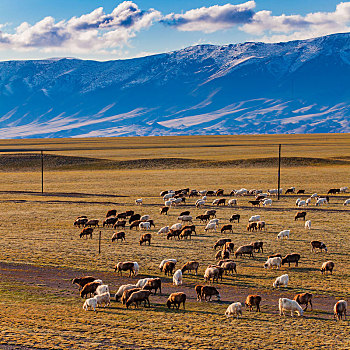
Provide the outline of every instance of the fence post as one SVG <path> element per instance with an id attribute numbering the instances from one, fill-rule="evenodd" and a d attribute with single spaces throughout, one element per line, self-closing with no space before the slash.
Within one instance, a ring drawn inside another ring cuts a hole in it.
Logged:
<path id="1" fill-rule="evenodd" d="M 41 192 L 43 195 L 44 189 L 44 158 L 43 151 L 41 151 L 41 178 L 42 182 L 41 180 L 42 183 L 41 186 L 42 184 L 41 188 Z"/>
<path id="2" fill-rule="evenodd" d="M 99 231 L 99 244 L 98 253 L 101 254 L 101 231 Z"/>
<path id="3" fill-rule="evenodd" d="M 281 159 L 281 144 L 279 144 L 279 151 L 278 166 L 278 200 L 280 200 L 280 175 Z"/>

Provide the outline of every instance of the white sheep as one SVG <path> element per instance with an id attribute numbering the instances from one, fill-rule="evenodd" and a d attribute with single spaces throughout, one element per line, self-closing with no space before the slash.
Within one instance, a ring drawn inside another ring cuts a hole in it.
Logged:
<path id="1" fill-rule="evenodd" d="M 214 199 L 212 203 L 212 205 L 217 205 L 220 200 L 221 199 Z"/>
<path id="2" fill-rule="evenodd" d="M 140 229 L 145 230 L 149 230 L 151 228 L 150 223 L 151 222 L 141 222 L 139 225 L 139 229 L 142 230 Z"/>
<path id="3" fill-rule="evenodd" d="M 304 200 L 300 200 L 298 203 L 298 207 L 305 206 L 306 205 L 306 201 Z"/>
<path id="4" fill-rule="evenodd" d="M 281 239 L 282 240 L 284 238 L 289 238 L 290 232 L 290 230 L 283 230 L 277 235 L 277 239 Z"/>
<path id="5" fill-rule="evenodd" d="M 182 203 L 183 202 L 182 198 L 177 198 L 173 199 L 173 198 L 171 199 L 172 205 L 173 206 L 175 206 Z"/>
<path id="6" fill-rule="evenodd" d="M 350 199 L 346 199 L 343 204 L 345 207 L 345 205 L 349 205 L 350 203 Z"/>
<path id="7" fill-rule="evenodd" d="M 163 200 L 165 201 L 171 198 L 176 194 L 173 193 L 168 193 L 163 196 Z"/>
<path id="8" fill-rule="evenodd" d="M 346 193 L 348 191 L 348 187 L 341 187 L 340 190 L 341 193 Z"/>
<path id="9" fill-rule="evenodd" d="M 136 284 L 136 288 L 142 288 L 146 285 L 148 281 L 154 279 L 152 278 L 145 278 L 138 280 L 138 282 Z"/>
<path id="10" fill-rule="evenodd" d="M 86 299 L 83 305 L 83 309 L 86 311 L 88 311 L 88 309 L 94 309 L 92 310 L 96 312 L 97 304 L 97 302 L 95 298 L 88 298 L 90 299 Z"/>
<path id="11" fill-rule="evenodd" d="M 207 190 L 202 190 L 198 191 L 200 195 L 205 196 L 207 194 Z"/>
<path id="12" fill-rule="evenodd" d="M 263 202 L 263 206 L 272 205 L 272 199 L 265 199 Z"/>
<path id="13" fill-rule="evenodd" d="M 277 195 L 278 193 L 278 189 L 268 189 L 267 192 L 269 196 L 273 195 Z"/>
<path id="14" fill-rule="evenodd" d="M 215 223 L 217 226 L 219 223 L 219 219 L 215 218 L 216 219 L 212 219 L 208 222 L 211 223 Z"/>
<path id="15" fill-rule="evenodd" d="M 139 272 L 139 264 L 137 262 L 133 262 L 134 264 L 133 270 L 135 277 Z"/>
<path id="16" fill-rule="evenodd" d="M 108 285 L 99 285 L 96 290 L 95 293 L 95 294 L 100 295 L 101 295 L 108 292 L 109 294 L 109 289 Z"/>
<path id="17" fill-rule="evenodd" d="M 182 285 L 182 271 L 183 270 L 179 269 L 177 270 L 176 270 L 173 276 L 173 284 L 177 286 L 180 285 Z"/>
<path id="18" fill-rule="evenodd" d="M 150 219 L 150 215 L 144 215 L 140 217 L 140 221 L 144 222 Z"/>
<path id="19" fill-rule="evenodd" d="M 181 230 L 182 228 L 182 224 L 180 223 L 175 223 L 177 224 L 173 224 L 170 228 L 170 230 Z"/>
<path id="20" fill-rule="evenodd" d="M 116 301 L 118 301 L 122 296 L 125 290 L 129 290 L 132 289 L 137 288 L 137 285 L 133 284 L 128 284 L 120 286 L 116 294 L 115 295 Z"/>
<path id="21" fill-rule="evenodd" d="M 162 271 L 163 267 L 166 262 L 173 262 L 175 265 L 177 262 L 177 260 L 175 259 L 166 259 L 162 260 L 162 261 L 159 266 L 160 271 Z"/>
<path id="22" fill-rule="evenodd" d="M 314 198 L 318 197 L 318 194 L 317 193 L 313 193 L 310 197 L 310 198 Z"/>
<path id="23" fill-rule="evenodd" d="M 264 265 L 264 268 L 269 269 L 273 269 L 275 267 L 277 269 L 279 269 L 281 266 L 282 259 L 279 257 L 274 257 L 272 258 L 268 258 L 268 259 Z"/>
<path id="24" fill-rule="evenodd" d="M 160 229 L 159 230 L 157 233 L 157 234 L 161 234 L 164 233 L 164 234 L 169 232 L 169 226 L 165 226 Z"/>
<path id="25" fill-rule="evenodd" d="M 311 202 L 311 198 L 307 198 L 306 201 L 306 205 L 308 206 Z"/>
<path id="26" fill-rule="evenodd" d="M 311 229 L 311 220 L 307 220 L 305 223 L 305 228 L 307 229 Z"/>
<path id="27" fill-rule="evenodd" d="M 261 219 L 260 215 L 255 215 L 250 217 L 249 222 L 256 222 L 261 220 Z"/>
<path id="28" fill-rule="evenodd" d="M 273 283 L 273 287 L 275 288 L 281 286 L 287 287 L 289 281 L 289 277 L 288 274 L 283 274 L 285 275 L 282 275 L 276 278 L 275 282 Z"/>
<path id="29" fill-rule="evenodd" d="M 286 298 L 279 298 L 279 310 L 280 316 L 285 316 L 285 311 L 290 312 L 291 312 L 291 316 L 293 317 L 293 313 L 296 312 L 299 316 L 303 316 L 303 310 L 297 301 Z"/>
<path id="30" fill-rule="evenodd" d="M 201 207 L 205 206 L 205 201 L 203 200 L 198 200 L 195 205 L 196 205 L 197 208 L 201 208 Z"/>
<path id="31" fill-rule="evenodd" d="M 231 304 L 230 304 L 226 310 L 225 315 L 227 318 L 231 317 L 236 316 L 238 320 L 239 315 L 243 316 L 242 315 L 242 305 L 240 302 L 236 302 Z"/>
<path id="32" fill-rule="evenodd" d="M 205 231 L 214 230 L 216 233 L 216 223 L 214 222 L 210 223 L 208 223 L 205 228 Z"/>
<path id="33" fill-rule="evenodd" d="M 188 215 L 182 215 L 184 216 L 179 216 L 178 219 L 178 221 L 187 222 L 192 222 L 192 216 Z"/>
<path id="34" fill-rule="evenodd" d="M 315 205 L 317 206 L 322 205 L 327 203 L 327 199 L 325 198 L 318 198 Z"/>
<path id="35" fill-rule="evenodd" d="M 228 206 L 231 207 L 238 205 L 237 204 L 237 199 L 230 199 L 228 202 Z"/>
<path id="36" fill-rule="evenodd" d="M 135 201 L 136 206 L 137 205 L 142 205 L 143 203 L 143 199 L 141 198 L 137 199 Z"/>
<path id="37" fill-rule="evenodd" d="M 235 196 L 243 196 L 247 194 L 248 192 L 248 190 L 244 188 L 241 189 L 234 192 Z"/>
<path id="38" fill-rule="evenodd" d="M 101 305 L 108 306 L 110 305 L 110 293 L 108 292 L 98 295 L 95 295 L 94 298 L 95 300 L 96 298 L 97 306 L 103 306 Z"/>
<path id="39" fill-rule="evenodd" d="M 171 201 L 165 201 L 164 204 L 164 206 L 170 207 L 172 203 Z"/>
<path id="40" fill-rule="evenodd" d="M 301 198 L 297 198 L 295 204 L 297 207 L 298 205 L 301 200 Z"/>

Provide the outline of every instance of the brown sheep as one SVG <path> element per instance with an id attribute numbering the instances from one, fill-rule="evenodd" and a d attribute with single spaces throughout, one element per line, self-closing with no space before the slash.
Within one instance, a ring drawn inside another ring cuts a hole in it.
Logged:
<path id="1" fill-rule="evenodd" d="M 199 215 L 195 218 L 198 219 L 201 221 L 199 222 L 205 222 L 209 221 L 210 217 L 209 215 L 203 214 L 201 215 Z"/>
<path id="2" fill-rule="evenodd" d="M 103 227 L 107 226 L 106 227 L 112 226 L 112 228 L 117 221 L 117 218 L 115 217 L 109 217 L 107 218 L 103 221 Z"/>
<path id="3" fill-rule="evenodd" d="M 233 253 L 234 247 L 235 246 L 234 243 L 230 242 L 226 242 L 223 248 L 223 250 L 226 250 L 230 252 L 231 253 Z"/>
<path id="4" fill-rule="evenodd" d="M 216 296 L 219 301 L 221 298 L 219 291 L 214 287 L 212 286 L 203 286 L 201 289 L 201 300 L 205 299 L 203 300 L 207 301 L 211 301 L 212 296 Z M 207 300 L 207 297 L 209 297 L 209 299 Z"/>
<path id="5" fill-rule="evenodd" d="M 125 228 L 126 224 L 126 220 L 120 220 L 122 221 L 118 221 L 114 224 L 113 228 L 114 226 L 114 229 L 116 229 L 120 227 L 123 228 Z"/>
<path id="6" fill-rule="evenodd" d="M 134 221 L 139 220 L 140 220 L 141 216 L 140 214 L 132 214 L 129 219 L 129 224 L 132 224 Z"/>
<path id="7" fill-rule="evenodd" d="M 133 303 L 135 303 L 135 308 L 137 308 L 139 303 L 144 302 L 144 303 L 146 307 L 146 302 L 148 303 L 148 307 L 150 307 L 150 304 L 149 297 L 151 293 L 150 291 L 146 290 L 139 290 L 141 291 L 137 291 L 131 294 L 129 298 L 126 302 L 126 306 L 127 308 Z"/>
<path id="8" fill-rule="evenodd" d="M 85 228 L 81 231 L 80 235 L 80 239 L 81 238 L 85 236 L 86 236 L 86 239 L 89 235 L 91 240 L 92 238 L 92 234 L 94 229 L 90 227 L 86 228 Z"/>
<path id="9" fill-rule="evenodd" d="M 225 245 L 225 243 L 230 242 L 231 242 L 231 239 L 223 238 L 225 239 L 220 239 L 215 243 L 216 244 L 212 247 L 216 250 L 217 247 L 221 247 Z"/>
<path id="10" fill-rule="evenodd" d="M 201 299 L 201 290 L 203 286 L 201 285 L 197 285 L 196 284 L 195 289 L 197 296 L 197 301 L 200 301 Z"/>
<path id="11" fill-rule="evenodd" d="M 247 231 L 257 231 L 257 222 L 252 222 L 248 223 L 247 227 Z"/>
<path id="12" fill-rule="evenodd" d="M 192 231 L 191 229 L 187 229 L 183 231 L 182 231 L 179 236 L 180 239 L 187 239 L 189 237 L 191 240 Z"/>
<path id="13" fill-rule="evenodd" d="M 228 221 L 233 222 L 237 221 L 239 224 L 240 218 L 240 214 L 233 214 L 230 219 L 230 220 Z"/>
<path id="14" fill-rule="evenodd" d="M 250 245 L 245 245 L 247 246 L 240 246 L 236 251 L 234 255 L 235 255 L 235 259 L 236 258 L 241 255 L 243 256 L 245 254 L 250 255 L 248 256 L 254 257 L 253 253 L 254 249 L 254 247 Z"/>
<path id="15" fill-rule="evenodd" d="M 143 288 L 143 290 L 147 290 L 152 291 L 154 288 L 154 293 L 155 295 L 157 291 L 159 288 L 159 294 L 161 294 L 161 279 L 159 278 L 155 278 L 148 280 L 146 284 Z"/>
<path id="16" fill-rule="evenodd" d="M 183 266 L 181 270 L 184 275 L 185 270 L 186 271 L 190 271 L 195 270 L 195 275 L 197 275 L 198 267 L 199 267 L 199 263 L 195 261 L 190 261 L 183 265 Z"/>
<path id="17" fill-rule="evenodd" d="M 306 305 L 306 306 L 304 310 L 305 312 L 307 309 L 309 303 L 311 307 L 311 311 L 313 309 L 312 302 L 312 296 L 314 296 L 310 293 L 306 293 L 301 293 L 294 296 L 293 300 L 297 301 L 299 305 Z"/>
<path id="18" fill-rule="evenodd" d="M 132 222 L 130 226 L 130 230 L 131 230 L 135 227 L 136 227 L 136 231 L 139 227 L 139 225 L 141 222 L 140 220 L 136 220 Z"/>
<path id="19" fill-rule="evenodd" d="M 195 225 L 185 225 L 185 226 L 181 228 L 181 232 L 182 232 L 188 229 L 192 231 L 192 234 L 193 232 L 196 236 L 196 229 Z"/>
<path id="20" fill-rule="evenodd" d="M 222 226 L 221 231 L 221 233 L 225 233 L 223 232 L 228 231 L 232 233 L 233 233 L 232 225 L 230 224 Z"/>
<path id="21" fill-rule="evenodd" d="M 181 212 L 179 216 L 189 216 L 190 215 L 190 211 L 185 211 Z"/>
<path id="22" fill-rule="evenodd" d="M 294 219 L 295 219 L 295 221 L 300 218 L 304 218 L 303 219 L 305 222 L 306 212 L 297 212 Z"/>
<path id="23" fill-rule="evenodd" d="M 216 196 L 223 196 L 224 192 L 224 190 L 222 189 L 218 189 L 215 193 Z"/>
<path id="24" fill-rule="evenodd" d="M 248 307 L 249 307 L 249 311 L 252 311 L 254 305 L 255 307 L 256 305 L 256 311 L 258 312 L 262 311 L 260 309 L 260 303 L 262 299 L 261 296 L 257 295 L 248 295 L 245 302 L 245 306 Z"/>
<path id="25" fill-rule="evenodd" d="M 145 233 L 147 234 L 143 234 L 140 238 L 140 241 L 139 242 L 141 246 L 144 242 L 146 246 L 147 241 L 149 245 L 151 244 L 151 240 L 152 236 L 150 233 Z"/>
<path id="26" fill-rule="evenodd" d="M 80 217 L 76 219 L 74 223 L 74 226 L 76 226 L 80 228 L 82 226 L 83 228 L 88 221 L 89 220 L 85 217 Z"/>
<path id="27" fill-rule="evenodd" d="M 127 300 L 128 300 L 130 296 L 133 292 L 139 291 L 142 289 L 140 288 L 131 288 L 133 289 L 126 290 L 124 291 L 122 296 L 121 299 L 121 303 L 125 305 Z"/>
<path id="28" fill-rule="evenodd" d="M 132 210 L 127 210 L 126 212 L 126 216 L 129 217 L 133 216 L 134 215 L 134 211 Z"/>
<path id="29" fill-rule="evenodd" d="M 305 194 L 305 190 L 303 189 L 301 189 L 297 191 L 297 194 Z"/>
<path id="30" fill-rule="evenodd" d="M 181 230 L 170 230 L 167 234 L 167 238 L 168 240 L 173 238 L 174 237 L 178 237 L 176 238 L 180 239 L 179 237 L 181 233 Z"/>
<path id="31" fill-rule="evenodd" d="M 270 258 L 279 257 L 282 259 L 282 255 L 280 254 L 275 254 L 274 255 L 270 255 L 269 254 L 268 259 Z"/>
<path id="32" fill-rule="evenodd" d="M 79 278 L 75 278 L 72 280 L 72 284 L 76 284 L 79 285 L 79 290 L 80 290 L 88 283 L 95 281 L 96 278 L 95 278 L 91 276 L 86 276 Z"/>
<path id="33" fill-rule="evenodd" d="M 122 275 L 122 271 L 129 271 L 129 277 L 131 277 L 132 272 L 135 276 L 134 266 L 134 262 L 127 261 L 129 262 L 120 262 L 115 266 L 114 270 L 116 273 L 116 271 L 120 272 L 121 277 Z"/>
<path id="34" fill-rule="evenodd" d="M 169 210 L 169 207 L 167 206 L 163 206 L 165 207 L 160 208 L 160 214 L 162 214 L 167 215 Z"/>
<path id="35" fill-rule="evenodd" d="M 254 250 L 255 251 L 261 252 L 260 251 L 260 249 L 263 254 L 263 242 L 261 241 L 257 241 L 255 242 L 251 242 L 250 245 L 252 245 Z"/>
<path id="36" fill-rule="evenodd" d="M 213 210 L 207 210 L 205 213 L 205 215 L 209 215 L 209 217 L 214 217 L 212 218 L 216 217 L 216 210 L 212 209 Z"/>
<path id="37" fill-rule="evenodd" d="M 225 249 L 222 250 L 217 252 L 215 256 L 215 260 L 222 259 L 228 259 L 229 257 L 229 251 L 227 250 L 223 250 Z"/>
<path id="38" fill-rule="evenodd" d="M 334 319 L 335 319 L 339 320 L 343 318 L 341 317 L 344 316 L 344 320 L 346 320 L 347 302 L 344 300 L 339 300 L 334 306 Z"/>
<path id="39" fill-rule="evenodd" d="M 117 212 L 115 209 L 111 209 L 113 210 L 109 210 L 106 215 L 106 218 L 113 216 L 116 216 Z"/>
<path id="40" fill-rule="evenodd" d="M 311 251 L 315 251 L 316 249 L 320 249 L 321 253 L 323 248 L 327 254 L 328 250 L 326 246 L 323 242 L 319 241 L 312 241 L 310 242 L 312 249 L 311 247 Z"/>
<path id="41" fill-rule="evenodd" d="M 261 204 L 260 200 L 250 200 L 252 201 L 247 201 L 251 204 L 253 205 L 251 206 L 256 206 L 260 207 L 260 203 Z"/>
<path id="42" fill-rule="evenodd" d="M 125 232 L 123 231 L 119 231 L 121 232 L 117 232 L 112 235 L 112 241 L 113 243 L 116 239 L 118 243 L 119 238 L 122 242 L 124 239 L 124 241 L 126 240 L 125 236 Z"/>
<path id="43" fill-rule="evenodd" d="M 167 262 L 163 265 L 163 273 L 164 271 L 165 275 L 167 275 L 171 276 L 172 275 L 175 268 L 175 263 L 171 261 L 169 261 Z"/>
<path id="44" fill-rule="evenodd" d="M 218 206 L 222 205 L 225 206 L 226 200 L 225 198 L 222 198 L 218 200 L 217 205 Z"/>
<path id="45" fill-rule="evenodd" d="M 283 266 L 286 263 L 288 263 L 289 268 L 290 267 L 290 263 L 295 263 L 296 268 L 300 259 L 300 254 L 294 253 L 291 254 L 287 254 L 284 258 L 283 257 L 281 262 Z"/>
<path id="46" fill-rule="evenodd" d="M 232 261 L 225 261 L 220 264 L 221 260 L 219 263 L 219 267 L 220 266 L 224 269 L 226 274 L 231 271 L 232 276 L 234 270 L 237 275 L 236 264 L 236 263 Z"/>
<path id="47" fill-rule="evenodd" d="M 321 271 L 322 274 L 326 274 L 327 270 L 328 271 L 332 274 L 332 272 L 334 268 L 335 265 L 333 261 L 327 261 L 322 264 Z"/>
<path id="48" fill-rule="evenodd" d="M 118 213 L 117 215 L 117 219 L 126 219 L 127 217 L 127 213 L 125 212 L 121 212 L 123 213 Z"/>
<path id="49" fill-rule="evenodd" d="M 261 231 L 265 228 L 266 231 L 266 225 L 265 221 L 258 221 L 257 224 L 257 229 Z"/>
<path id="50" fill-rule="evenodd" d="M 94 294 L 98 286 L 102 285 L 100 284 L 102 283 L 98 282 L 93 281 L 86 284 L 85 285 L 82 289 L 80 293 L 80 296 L 83 298 L 90 294 L 90 297 Z"/>
<path id="51" fill-rule="evenodd" d="M 180 307 L 181 303 L 183 303 L 183 307 L 185 310 L 186 294 L 182 292 L 179 292 L 175 293 L 171 293 L 167 301 L 167 306 L 169 309 L 173 306 L 174 309 L 176 307 L 178 310 Z"/>

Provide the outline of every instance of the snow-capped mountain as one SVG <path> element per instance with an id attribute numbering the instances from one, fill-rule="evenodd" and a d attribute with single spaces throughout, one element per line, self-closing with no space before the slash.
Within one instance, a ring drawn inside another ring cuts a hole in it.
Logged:
<path id="1" fill-rule="evenodd" d="M 160 135 L 196 134 L 310 133 L 323 132 L 350 132 L 350 33 L 326 36 L 314 39 L 273 44 L 259 43 L 247 43 L 221 46 L 200 45 L 173 52 L 135 59 L 101 62 L 72 59 L 53 59 L 34 61 L 14 61 L 0 62 L 0 138 Z"/>

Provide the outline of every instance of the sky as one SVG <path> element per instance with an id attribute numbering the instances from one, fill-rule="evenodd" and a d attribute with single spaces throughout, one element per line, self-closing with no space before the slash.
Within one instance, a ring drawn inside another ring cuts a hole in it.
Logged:
<path id="1" fill-rule="evenodd" d="M 350 1 L 322 0 L 250 0 L 246 1 L 196 0 L 134 0 L 128 1 L 96 0 L 0 0 L 0 60 L 41 59 L 55 57 L 72 57 L 97 60 L 111 60 L 137 57 L 176 50 L 193 45 L 204 44 L 223 45 L 251 41 L 276 42 L 311 38 L 331 34 L 350 31 Z"/>

